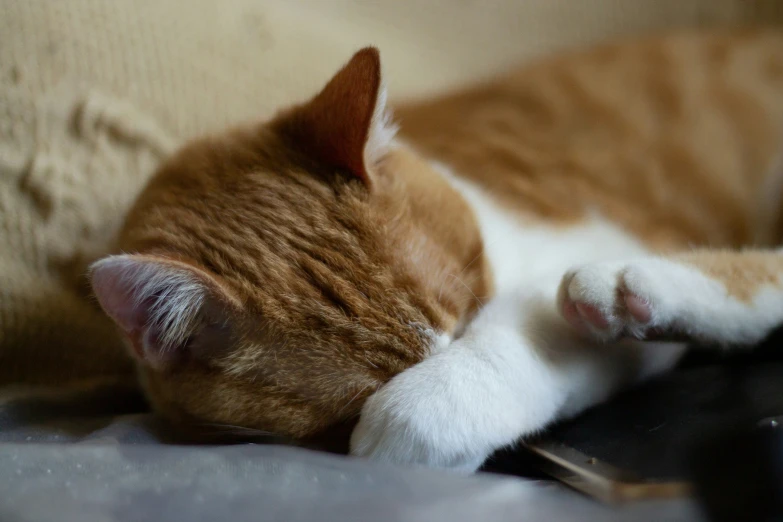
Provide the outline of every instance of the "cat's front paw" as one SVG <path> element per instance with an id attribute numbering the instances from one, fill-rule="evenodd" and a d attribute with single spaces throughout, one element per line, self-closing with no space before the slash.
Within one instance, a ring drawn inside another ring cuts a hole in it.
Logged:
<path id="1" fill-rule="evenodd" d="M 448 354 L 440 354 L 432 357 L 408 369 L 395 377 L 369 398 L 363 407 L 359 422 L 351 436 L 351 454 L 378 461 L 445 469 L 468 473 L 477 470 L 495 448 L 491 440 L 496 434 L 484 432 L 493 428 L 483 420 L 493 408 L 492 404 L 481 404 L 478 398 L 482 393 L 472 393 L 470 380 L 460 379 L 459 374 L 471 367 L 456 368 L 450 364 Z"/>
<path id="2" fill-rule="evenodd" d="M 629 262 L 608 262 L 589 264 L 570 271 L 563 277 L 558 294 L 558 304 L 561 313 L 572 326 L 584 334 L 605 341 L 613 341 L 623 337 L 630 337 L 638 339 L 660 338 L 675 335 L 688 329 L 688 318 L 700 309 L 710 309 L 709 296 L 715 293 L 706 279 L 691 268 L 668 260 L 652 258 Z"/>

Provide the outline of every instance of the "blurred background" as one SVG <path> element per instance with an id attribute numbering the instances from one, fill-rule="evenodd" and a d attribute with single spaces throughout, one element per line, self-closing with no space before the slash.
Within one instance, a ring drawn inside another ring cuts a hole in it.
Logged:
<path id="1" fill-rule="evenodd" d="M 783 4 L 778 0 L 220 0 L 140 0 L 113 2 L 98 0 L 2 0 L 0 59 L 3 91 L 12 86 L 31 95 L 39 95 L 67 84 L 80 84 L 130 103 L 181 138 L 249 118 L 266 117 L 279 106 L 312 95 L 359 47 L 371 44 L 380 47 L 388 84 L 395 97 L 425 94 L 496 72 L 527 59 L 562 48 L 625 35 L 682 27 L 783 20 Z"/>

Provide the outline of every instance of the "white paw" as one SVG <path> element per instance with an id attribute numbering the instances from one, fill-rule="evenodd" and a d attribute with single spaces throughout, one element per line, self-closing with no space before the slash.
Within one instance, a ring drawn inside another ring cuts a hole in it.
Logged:
<path id="1" fill-rule="evenodd" d="M 539 430 L 553 418 L 556 407 L 555 400 L 549 397 L 553 384 L 546 367 L 538 370 L 532 364 L 542 365 L 534 352 L 515 342 L 513 335 L 496 328 L 490 334 L 473 337 L 467 336 L 398 375 L 371 396 L 365 404 L 351 439 L 351 454 L 381 461 L 471 472 L 479 468 L 494 450 L 512 443 L 522 435 Z M 519 378 L 529 371 L 529 378 Z"/>
<path id="2" fill-rule="evenodd" d="M 464 389 L 458 389 L 465 383 L 451 382 L 446 373 L 431 372 L 431 364 L 438 356 L 434 356 L 399 374 L 368 399 L 363 408 L 359 422 L 351 436 L 351 454 L 375 460 L 399 464 L 411 464 L 471 473 L 481 466 L 493 449 L 482 443 L 476 435 L 471 418 L 471 409 L 480 407 L 471 400 Z"/>
<path id="3" fill-rule="evenodd" d="M 604 341 L 613 341 L 623 337 L 630 337 L 638 339 L 658 338 L 676 334 L 686 334 L 701 329 L 704 317 L 720 315 L 720 306 L 727 298 L 725 290 L 716 282 L 706 277 L 694 268 L 664 259 L 651 258 L 630 262 L 612 262 L 589 264 L 570 271 L 563 277 L 558 294 L 558 304 L 561 313 L 572 326 L 583 333 Z"/>

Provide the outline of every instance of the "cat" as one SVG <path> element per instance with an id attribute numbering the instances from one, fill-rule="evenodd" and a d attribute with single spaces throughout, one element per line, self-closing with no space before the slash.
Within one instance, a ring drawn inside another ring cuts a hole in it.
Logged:
<path id="1" fill-rule="evenodd" d="M 177 421 L 231 424 L 305 440 L 342 423 L 354 423 L 350 453 L 382 461 L 472 472 L 494 451 L 598 403 L 620 389 L 673 368 L 691 341 L 729 347 L 755 344 L 783 321 L 783 256 L 780 251 L 783 199 L 783 33 L 772 29 L 675 33 L 607 44 L 545 58 L 506 75 L 433 100 L 413 101 L 389 111 L 378 50 L 363 48 L 311 100 L 280 112 L 270 121 L 190 142 L 159 168 L 129 213 L 114 254 L 92 264 L 89 275 L 96 299 L 124 334 L 154 409 Z"/>

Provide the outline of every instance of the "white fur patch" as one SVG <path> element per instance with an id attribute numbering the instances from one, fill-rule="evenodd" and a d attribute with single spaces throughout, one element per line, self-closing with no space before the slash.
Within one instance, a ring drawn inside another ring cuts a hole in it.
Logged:
<path id="1" fill-rule="evenodd" d="M 398 126 L 393 121 L 393 116 L 391 110 L 387 108 L 387 89 L 383 83 L 379 89 L 370 125 L 367 141 L 364 148 L 364 163 L 366 168 L 371 169 L 388 153 L 392 143 L 398 130 Z"/>
<path id="2" fill-rule="evenodd" d="M 351 453 L 389 462 L 418 464 L 462 471 L 474 471 L 495 449 L 516 439 L 520 434 L 537 430 L 552 418 L 561 396 L 547 396 L 546 382 L 550 377 L 547 368 L 537 364 L 534 351 L 522 349 L 517 331 L 497 328 L 478 337 L 466 336 L 455 342 L 447 350 L 436 353 L 419 364 L 398 375 L 368 400 L 352 437 Z M 520 381 L 529 381 L 528 389 L 539 394 L 518 394 Z M 517 370 L 512 375 L 505 370 L 510 366 Z"/>

